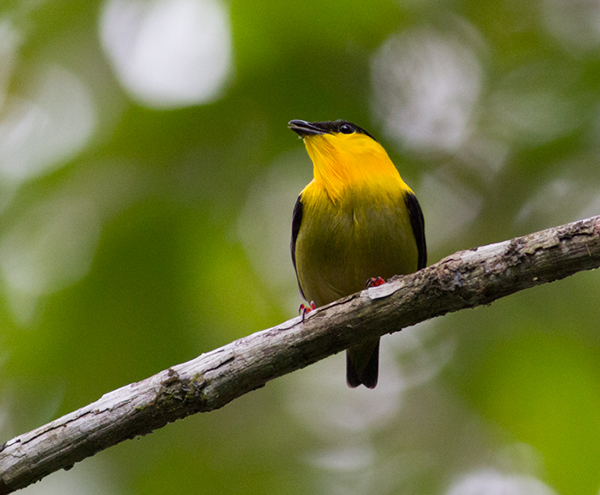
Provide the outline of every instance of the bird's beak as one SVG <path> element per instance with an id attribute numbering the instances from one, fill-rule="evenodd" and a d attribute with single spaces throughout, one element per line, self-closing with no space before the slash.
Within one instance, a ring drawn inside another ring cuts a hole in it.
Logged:
<path id="1" fill-rule="evenodd" d="M 329 132 L 317 126 L 316 123 L 311 123 L 301 120 L 292 120 L 288 122 L 288 127 L 295 132 L 301 137 L 320 135 L 328 133 Z"/>

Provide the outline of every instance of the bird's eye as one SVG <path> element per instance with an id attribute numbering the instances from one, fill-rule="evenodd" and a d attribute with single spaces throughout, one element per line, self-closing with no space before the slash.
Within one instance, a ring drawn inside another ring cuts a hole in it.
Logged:
<path id="1" fill-rule="evenodd" d="M 347 123 L 345 123 L 339 126 L 339 131 L 345 134 L 350 134 L 354 132 L 354 131 L 353 127 L 349 124 Z"/>

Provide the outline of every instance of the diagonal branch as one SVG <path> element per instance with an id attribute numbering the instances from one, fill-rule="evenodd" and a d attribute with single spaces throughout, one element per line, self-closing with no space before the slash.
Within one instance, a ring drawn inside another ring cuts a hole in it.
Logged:
<path id="1" fill-rule="evenodd" d="M 30 432 L 9 440 L 0 449 L 0 495 L 25 487 L 60 469 L 67 469 L 77 462 L 124 440 L 149 433 L 169 423 L 195 413 L 212 411 L 273 379 L 306 366 L 374 336 L 391 333 L 431 318 L 462 309 L 490 303 L 497 299 L 527 288 L 564 278 L 577 272 L 600 267 L 600 215 L 507 241 L 456 253 L 417 273 L 393 279 L 390 283 L 347 297 L 315 311 L 302 323 L 299 317 L 233 342 L 190 361 L 170 368 L 142 381 L 112 391 L 93 403 Z"/>

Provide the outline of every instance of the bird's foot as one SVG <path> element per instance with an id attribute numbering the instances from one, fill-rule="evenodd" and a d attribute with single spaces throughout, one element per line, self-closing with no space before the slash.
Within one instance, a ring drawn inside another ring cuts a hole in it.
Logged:
<path id="1" fill-rule="evenodd" d="M 384 279 L 382 277 L 378 276 L 379 277 L 372 277 L 367 280 L 366 285 L 367 290 L 368 288 L 380 286 L 386 283 Z"/>
<path id="2" fill-rule="evenodd" d="M 299 312 L 302 318 L 302 322 L 304 322 L 306 315 L 310 312 L 316 309 L 316 307 L 314 301 L 311 301 L 307 306 L 303 303 L 302 303 L 299 308 Z"/>

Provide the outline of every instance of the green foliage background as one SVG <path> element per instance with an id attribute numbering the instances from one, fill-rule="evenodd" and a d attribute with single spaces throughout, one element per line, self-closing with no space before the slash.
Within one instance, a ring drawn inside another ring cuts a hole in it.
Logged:
<path id="1" fill-rule="evenodd" d="M 178 105 L 146 101 L 125 85 L 101 40 L 100 26 L 109 1 L 8 1 L 0 4 L 0 411 L 2 442 L 89 403 L 109 391 L 294 316 L 300 300 L 287 248 L 294 198 L 311 177 L 310 161 L 286 121 L 349 119 L 378 136 L 423 204 L 431 263 L 457 250 L 490 243 L 600 213 L 600 26 L 600 3 L 559 0 L 520 2 L 515 0 L 446 2 L 432 0 L 292 2 L 273 0 L 220 2 L 229 24 L 232 56 L 229 73 L 213 97 Z M 116 446 L 27 489 L 23 493 L 124 494 L 263 494 L 457 494 L 489 493 L 591 495 L 600 491 L 600 274 L 583 273 L 563 281 L 512 296 L 488 307 L 456 313 L 385 338 L 380 384 L 374 392 L 346 389 L 342 355 L 266 385 L 217 412 L 188 418 L 145 437 Z M 112 2 L 141 9 L 157 2 Z M 79 132 L 83 136 L 61 146 L 62 136 Z"/>

